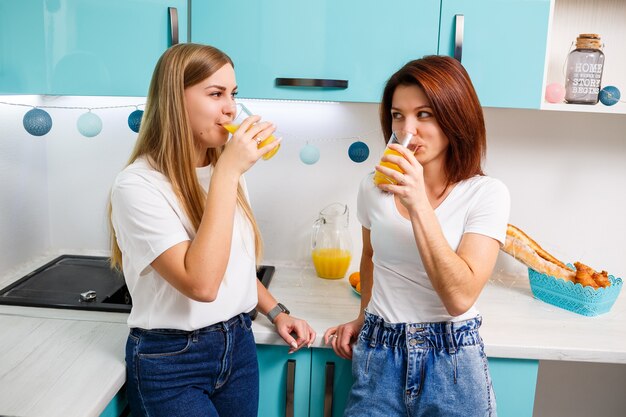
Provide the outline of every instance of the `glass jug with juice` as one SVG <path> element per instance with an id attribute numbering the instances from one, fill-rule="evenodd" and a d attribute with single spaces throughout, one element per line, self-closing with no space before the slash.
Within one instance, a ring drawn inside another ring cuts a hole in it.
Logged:
<path id="1" fill-rule="evenodd" d="M 234 119 L 229 124 L 225 124 L 222 126 L 232 134 L 236 132 L 243 121 L 248 117 L 252 116 L 252 114 L 247 108 L 247 107 L 240 103 L 237 103 L 236 108 L 236 115 Z M 275 141 L 275 137 L 273 134 L 258 144 L 258 148 L 261 148 Z M 268 160 L 274 156 L 278 151 L 281 145 L 278 145 L 275 149 L 264 155 L 261 157 L 265 160 Z"/>
<path id="2" fill-rule="evenodd" d="M 406 147 L 408 146 L 413 136 L 411 133 L 403 132 L 392 132 L 383 155 L 393 155 L 400 156 L 402 155 L 398 152 L 389 148 L 389 145 L 396 143 Z M 398 183 L 392 178 L 385 175 L 378 171 L 375 171 L 373 182 L 377 185 L 382 184 L 394 184 Z M 403 173 L 400 167 L 396 164 L 382 160 L 379 165 L 392 169 L 399 172 Z"/>
<path id="3" fill-rule="evenodd" d="M 333 203 L 320 211 L 318 219 L 314 222 L 311 241 L 312 255 L 312 259 L 318 276 L 322 278 L 331 279 L 339 279 L 344 277 L 350 265 L 352 244 L 348 228 L 349 220 L 349 211 L 347 205 L 339 203 Z"/>

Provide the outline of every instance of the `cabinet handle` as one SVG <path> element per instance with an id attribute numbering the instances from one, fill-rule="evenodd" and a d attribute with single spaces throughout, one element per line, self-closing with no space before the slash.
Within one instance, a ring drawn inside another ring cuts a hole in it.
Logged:
<path id="1" fill-rule="evenodd" d="M 295 360 L 291 359 L 287 361 L 287 371 L 286 392 L 286 396 L 285 417 L 294 417 L 294 402 L 295 380 L 295 376 L 296 364 Z"/>
<path id="2" fill-rule="evenodd" d="M 323 417 L 332 417 L 333 391 L 334 393 L 334 370 L 335 364 L 332 362 L 327 362 L 325 368 L 325 385 L 324 398 Z"/>
<path id="3" fill-rule="evenodd" d="M 463 40 L 464 32 L 464 15 L 458 14 L 455 17 L 455 39 L 454 58 L 460 62 L 462 58 Z"/>
<path id="4" fill-rule="evenodd" d="M 293 78 L 276 78 L 275 81 L 276 86 L 283 87 L 323 87 L 327 88 L 348 89 L 348 80 L 326 79 Z"/>
<path id="5" fill-rule="evenodd" d="M 171 41 L 171 45 L 175 45 L 179 43 L 178 15 L 177 8 L 173 7 L 168 7 L 170 26 Z"/>

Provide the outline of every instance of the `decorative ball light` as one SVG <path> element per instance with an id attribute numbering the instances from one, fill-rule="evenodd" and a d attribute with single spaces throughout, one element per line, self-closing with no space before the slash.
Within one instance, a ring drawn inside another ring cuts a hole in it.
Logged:
<path id="1" fill-rule="evenodd" d="M 128 124 L 130 129 L 135 132 L 138 133 L 140 128 L 141 121 L 144 111 L 137 109 L 130 114 L 128 118 Z"/>
<path id="2" fill-rule="evenodd" d="M 300 158 L 302 162 L 308 165 L 312 165 L 319 161 L 320 153 L 319 149 L 315 146 L 310 144 L 306 144 L 300 151 Z"/>
<path id="3" fill-rule="evenodd" d="M 550 103 L 560 103 L 564 100 L 566 92 L 565 88 L 562 84 L 556 83 L 551 83 L 546 86 L 545 96 L 545 100 Z"/>
<path id="4" fill-rule="evenodd" d="M 348 155 L 351 160 L 357 163 L 361 163 L 368 159 L 369 153 L 369 147 L 364 142 L 360 141 L 356 141 L 350 145 L 348 151 Z"/>
<path id="5" fill-rule="evenodd" d="M 599 99 L 601 103 L 607 106 L 611 106 L 616 104 L 621 99 L 621 94 L 618 88 L 614 86 L 606 86 L 600 91 L 599 95 Z"/>
<path id="6" fill-rule="evenodd" d="M 42 136 L 46 134 L 51 130 L 52 126 L 52 119 L 50 115 L 45 111 L 41 109 L 37 108 L 33 108 L 26 113 L 23 118 L 23 126 L 27 132 L 34 136 Z"/>
<path id="7" fill-rule="evenodd" d="M 94 137 L 100 133 L 102 129 L 102 121 L 99 116 L 89 111 L 80 116 L 77 121 L 77 128 L 80 133 L 84 136 L 89 138 Z"/>

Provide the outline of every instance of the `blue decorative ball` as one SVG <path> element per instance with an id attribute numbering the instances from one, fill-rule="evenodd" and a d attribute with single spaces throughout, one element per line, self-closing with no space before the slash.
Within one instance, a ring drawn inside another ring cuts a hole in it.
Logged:
<path id="1" fill-rule="evenodd" d="M 620 101 L 621 94 L 618 88 L 614 86 L 606 86 L 600 91 L 599 95 L 599 99 L 601 103 L 607 106 L 611 106 L 615 104 Z"/>
<path id="2" fill-rule="evenodd" d="M 320 156 L 320 152 L 318 148 L 312 145 L 308 144 L 301 149 L 300 154 L 300 158 L 302 162 L 308 165 L 315 164 L 319 160 Z"/>
<path id="3" fill-rule="evenodd" d="M 357 163 L 363 162 L 368 159 L 369 153 L 369 147 L 364 142 L 358 141 L 351 144 L 348 150 L 348 154 L 351 160 Z"/>
<path id="4" fill-rule="evenodd" d="M 95 114 L 91 112 L 87 112 L 80 116 L 77 122 L 77 129 L 83 136 L 91 138 L 97 135 L 101 132 L 102 128 L 102 122 L 100 118 Z"/>
<path id="5" fill-rule="evenodd" d="M 23 122 L 24 127 L 27 132 L 34 136 L 42 136 L 46 134 L 51 130 L 52 124 L 52 120 L 50 115 L 46 111 L 37 108 L 33 108 L 24 115 Z"/>
<path id="6" fill-rule="evenodd" d="M 141 121 L 144 111 L 140 110 L 135 110 L 129 115 L 128 120 L 128 124 L 131 130 L 137 133 L 139 132 Z"/>

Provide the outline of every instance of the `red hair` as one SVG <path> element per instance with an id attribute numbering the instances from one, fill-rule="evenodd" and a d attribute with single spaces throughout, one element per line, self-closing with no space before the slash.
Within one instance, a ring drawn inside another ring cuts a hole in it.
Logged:
<path id="1" fill-rule="evenodd" d="M 409 62 L 387 80 L 380 107 L 380 120 L 383 133 L 387 141 L 392 131 L 391 105 L 393 95 L 397 87 L 415 85 L 421 88 L 430 102 L 434 116 L 449 141 L 446 157 L 445 166 L 447 185 L 478 175 L 484 175 L 482 169 L 482 161 L 486 153 L 486 131 L 482 109 L 476 93 L 469 76 L 463 66 L 455 59 L 445 56 L 426 56 L 420 59 Z"/>

